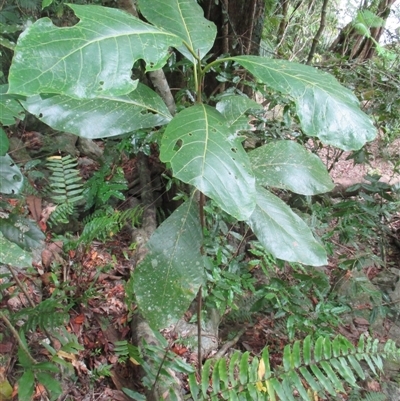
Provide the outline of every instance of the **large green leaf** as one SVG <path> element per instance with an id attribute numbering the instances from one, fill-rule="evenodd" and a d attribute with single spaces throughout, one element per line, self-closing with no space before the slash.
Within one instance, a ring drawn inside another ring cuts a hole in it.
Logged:
<path id="1" fill-rule="evenodd" d="M 144 316 L 151 326 L 155 328 L 162 328 L 176 322 L 185 312 L 196 295 L 199 288 L 204 282 L 205 278 L 204 265 L 204 260 L 200 250 L 202 243 L 202 235 L 197 204 L 192 197 L 182 205 L 166 220 L 155 231 L 147 244 L 149 252 L 143 261 L 135 270 L 133 278 L 134 289 L 139 306 Z"/>
<path id="2" fill-rule="evenodd" d="M 152 127 L 168 123 L 172 117 L 161 98 L 153 91 L 144 85 L 139 84 L 136 90 L 127 95 L 115 97 L 100 96 L 95 99 L 85 99 L 79 100 L 64 95 L 44 96 L 37 95 L 28 98 L 23 104 L 26 109 L 47 124 L 54 128 L 65 132 L 69 132 L 87 138 L 101 138 L 119 135 L 139 129 Z"/>
<path id="3" fill-rule="evenodd" d="M 139 8 L 141 12 L 149 22 L 162 29 L 164 29 L 180 37 L 196 56 L 203 58 L 213 46 L 217 31 L 216 27 L 214 23 L 204 18 L 204 13 L 202 9 L 195 0 L 139 0 Z M 184 56 L 193 61 L 194 57 L 185 45 L 176 47 Z"/>
<path id="4" fill-rule="evenodd" d="M 23 119 L 25 114 L 22 106 L 14 96 L 6 94 L 8 89 L 8 85 L 0 85 L 0 124 L 7 126 L 15 124 L 16 119 Z"/>
<path id="5" fill-rule="evenodd" d="M 18 215 L 14 214 L 10 214 L 7 218 L 0 218 L 0 231 L 6 239 L 16 244 L 23 249 L 29 251 L 37 248 L 41 246 L 45 238 L 44 234 L 40 230 L 35 222 Z"/>
<path id="6" fill-rule="evenodd" d="M 202 104 L 198 104 L 184 110 L 174 117 L 167 127 L 161 142 L 160 157 L 163 162 L 170 162 L 175 177 L 194 186 L 208 196 L 216 201 L 220 207 L 239 220 L 245 220 L 251 215 L 255 206 L 255 180 L 252 174 L 248 157 L 242 146 L 240 137 L 228 128 L 226 119 L 217 111 L 213 108 Z"/>
<path id="7" fill-rule="evenodd" d="M 23 186 L 23 176 L 20 170 L 8 154 L 4 156 L 0 156 L 0 193 L 7 194 L 15 194 L 19 193 Z"/>
<path id="8" fill-rule="evenodd" d="M 247 222 L 260 242 L 265 248 L 269 252 L 277 258 L 292 262 L 297 262 L 309 265 L 319 266 L 327 263 L 326 254 L 325 250 L 314 238 L 309 228 L 302 219 L 291 210 L 290 207 L 277 197 L 261 187 L 257 187 L 257 205 L 251 217 Z"/>
<path id="9" fill-rule="evenodd" d="M 9 92 L 30 95 L 42 93 L 53 93 L 62 94 L 77 98 L 87 98 L 99 96 L 118 96 L 130 93 L 137 86 L 131 78 L 131 70 L 135 60 L 144 59 L 147 70 L 159 69 L 164 65 L 169 55 L 168 46 L 179 46 L 183 41 L 172 34 L 145 23 L 123 11 L 99 6 L 70 5 L 81 22 L 74 26 L 63 28 L 55 27 L 48 18 L 39 19 L 19 37 L 9 75 Z"/>
<path id="10" fill-rule="evenodd" d="M 233 95 L 228 95 L 222 97 L 216 105 L 216 109 L 225 117 L 228 122 L 228 124 L 232 129 L 236 131 L 245 130 L 250 130 L 251 126 L 249 123 L 249 119 L 246 114 L 250 109 L 262 109 L 262 105 L 259 104 L 253 100 L 245 96 Z"/>
<path id="11" fill-rule="evenodd" d="M 9 148 L 9 140 L 5 131 L 0 127 L 0 156 L 5 156 Z"/>
<path id="12" fill-rule="evenodd" d="M 273 89 L 291 98 L 295 101 L 297 113 L 303 130 L 307 135 L 319 137 L 324 143 L 333 145 L 345 150 L 358 150 L 368 141 L 373 140 L 376 134 L 376 130 L 368 116 L 360 110 L 358 101 L 352 92 L 345 88 L 331 75 L 320 71 L 312 67 L 283 60 L 269 59 L 257 56 L 239 56 L 232 58 L 245 68 L 264 84 Z"/>
<path id="13" fill-rule="evenodd" d="M 24 250 L 14 243 L 5 238 L 0 231 L 0 263 L 4 264 L 8 264 L 14 267 L 21 268 L 28 267 L 32 265 L 32 258 L 30 253 Z"/>
<path id="14" fill-rule="evenodd" d="M 293 192 L 305 195 L 312 195 L 327 192 L 333 189 L 334 185 L 328 173 L 326 168 L 319 157 L 309 152 L 300 145 L 292 141 L 285 141 L 281 140 L 264 145 L 251 151 L 249 155 L 257 183 L 262 186 L 269 186 L 291 190 Z"/>

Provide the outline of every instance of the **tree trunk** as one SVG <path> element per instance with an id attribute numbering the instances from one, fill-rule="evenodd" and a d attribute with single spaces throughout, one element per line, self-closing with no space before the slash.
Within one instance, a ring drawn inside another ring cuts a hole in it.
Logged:
<path id="1" fill-rule="evenodd" d="M 376 48 L 375 43 L 379 42 L 385 28 L 385 26 L 370 28 L 370 37 L 367 37 L 359 33 L 354 27 L 353 21 L 344 27 L 329 49 L 339 54 L 343 57 L 347 57 L 350 61 L 356 59 L 361 62 L 372 58 L 375 54 Z M 396 1 L 397 0 L 380 0 L 375 14 L 381 18 L 386 22 L 387 19 L 390 13 L 391 8 Z"/>
<path id="2" fill-rule="evenodd" d="M 216 41 L 211 51 L 214 59 L 224 54 L 235 55 L 258 55 L 259 53 L 264 21 L 265 15 L 265 0 L 222 0 L 218 2 L 214 0 L 204 0 L 200 4 L 204 10 L 205 17 L 214 22 L 217 27 L 218 32 Z M 221 91 L 225 90 L 225 85 L 217 82 L 211 73 L 206 77 L 204 93 L 208 96 L 216 91 L 216 87 Z"/>

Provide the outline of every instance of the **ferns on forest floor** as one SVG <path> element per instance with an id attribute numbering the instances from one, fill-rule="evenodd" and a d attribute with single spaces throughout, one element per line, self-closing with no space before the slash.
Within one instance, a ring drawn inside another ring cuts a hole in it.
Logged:
<path id="1" fill-rule="evenodd" d="M 288 345 L 284 348 L 282 366 L 275 368 L 271 367 L 269 350 L 265 347 L 261 357 L 251 357 L 249 352 L 242 353 L 237 351 L 229 358 L 222 358 L 216 361 L 210 359 L 206 361 L 203 368 L 200 383 L 197 382 L 195 373 L 189 374 L 189 381 L 191 393 L 193 400 L 220 399 L 236 400 L 243 399 L 262 400 L 267 394 L 270 400 L 296 401 L 300 399 L 306 401 L 314 399 L 315 394 L 336 396 L 340 393 L 345 393 L 344 382 L 352 388 L 357 388 L 357 378 L 365 379 L 365 367 L 361 366 L 361 361 L 365 362 L 372 373 L 376 375 L 383 370 L 383 358 L 399 358 L 399 350 L 391 339 L 383 347 L 378 341 L 370 338 L 365 339 L 362 335 L 356 347 L 343 336 L 338 336 L 332 340 L 327 337 L 321 336 L 314 343 L 309 335 L 302 341 L 296 341 L 292 346 Z M 379 399 L 371 392 L 368 397 L 375 401 Z M 295 390 L 299 397 L 293 396 Z"/>
<path id="2" fill-rule="evenodd" d="M 65 156 L 54 156 L 47 158 L 47 166 L 51 173 L 50 179 L 51 199 L 58 205 L 52 213 L 49 220 L 50 225 L 59 223 L 68 224 L 70 217 L 74 214 L 76 204 L 83 199 L 83 184 L 77 168 L 77 161 L 69 155 Z"/>
<path id="3" fill-rule="evenodd" d="M 119 211 L 111 208 L 107 209 L 101 209 L 90 216 L 84 221 L 85 225 L 83 230 L 77 243 L 80 244 L 88 244 L 95 239 L 102 241 L 104 241 L 110 238 L 117 233 L 128 223 L 133 227 L 137 226 L 140 220 L 142 213 L 142 208 L 138 206 L 138 207 L 124 211 Z"/>

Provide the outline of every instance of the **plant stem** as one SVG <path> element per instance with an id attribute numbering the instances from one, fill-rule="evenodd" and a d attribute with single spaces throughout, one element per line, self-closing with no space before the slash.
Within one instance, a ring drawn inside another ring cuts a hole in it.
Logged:
<path id="1" fill-rule="evenodd" d="M 7 266 L 13 277 L 17 285 L 24 294 L 32 308 L 35 308 L 36 305 L 35 304 L 31 298 L 25 287 L 21 282 L 11 266 L 12 265 L 7 265 Z"/>
<path id="2" fill-rule="evenodd" d="M 19 345 L 23 351 L 27 356 L 29 359 L 33 364 L 37 364 L 37 362 L 30 353 L 28 349 L 24 343 L 21 339 L 20 335 L 18 333 L 11 323 L 2 311 L 0 311 L 0 317 L 4 322 L 11 332 L 17 341 Z"/>
<path id="3" fill-rule="evenodd" d="M 202 312 L 202 286 L 200 286 L 197 296 L 197 325 L 198 347 L 198 371 L 199 377 L 201 377 L 202 367 L 202 353 L 201 349 L 202 343 L 201 338 L 202 326 L 201 322 Z M 200 221 L 202 233 L 204 233 L 204 227 L 205 225 L 204 212 L 205 196 L 201 191 L 199 201 L 199 209 Z M 203 256 L 204 254 L 204 247 L 202 244 L 200 251 Z"/>

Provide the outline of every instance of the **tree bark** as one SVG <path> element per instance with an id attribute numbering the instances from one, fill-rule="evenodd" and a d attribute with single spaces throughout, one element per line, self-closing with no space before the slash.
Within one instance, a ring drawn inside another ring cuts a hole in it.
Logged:
<path id="1" fill-rule="evenodd" d="M 308 65 L 312 63 L 311 62 L 315 53 L 319 40 L 324 30 L 326 22 L 326 18 L 327 8 L 329 1 L 330 0 L 324 0 L 323 3 L 321 11 L 321 15 L 320 24 L 319 28 L 314 38 L 313 39 L 312 45 L 310 50 L 306 64 Z"/>
<path id="2" fill-rule="evenodd" d="M 204 11 L 205 17 L 215 23 L 217 27 L 217 38 L 211 51 L 213 60 L 224 54 L 237 55 L 258 55 L 259 53 L 265 15 L 265 0 L 222 0 L 218 2 L 214 0 L 205 0 L 199 3 Z M 215 93 L 217 86 L 221 92 L 225 86 L 220 84 L 211 73 L 205 78 L 204 93 L 208 96 Z"/>
<path id="3" fill-rule="evenodd" d="M 346 57 L 350 60 L 357 60 L 361 62 L 370 59 L 375 55 L 376 49 L 375 43 L 379 41 L 384 31 L 385 26 L 370 28 L 370 37 L 367 37 L 359 33 L 354 27 L 353 21 L 343 28 L 331 46 L 330 50 L 341 55 L 342 57 Z M 375 14 L 379 17 L 383 19 L 385 23 L 390 13 L 391 8 L 397 0 L 380 0 Z M 365 9 L 369 9 L 372 7 L 364 8 Z"/>

